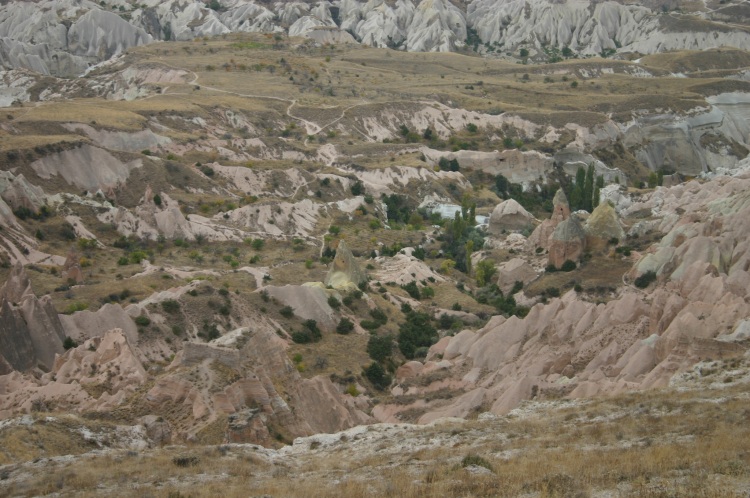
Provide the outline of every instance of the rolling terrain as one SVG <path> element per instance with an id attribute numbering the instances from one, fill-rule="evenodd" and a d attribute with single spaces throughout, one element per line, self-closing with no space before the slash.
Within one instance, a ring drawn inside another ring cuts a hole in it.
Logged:
<path id="1" fill-rule="evenodd" d="M 2 43 L 25 43 L 18 16 L 24 15 L 46 55 L 57 40 L 68 51 L 54 59 L 71 70 L 52 70 L 44 57 L 17 62 L 3 54 L 0 124 L 0 436 L 0 491 L 12 496 L 109 494 L 207 496 L 222 488 L 228 495 L 425 496 L 740 496 L 747 485 L 749 457 L 742 446 L 750 330 L 748 215 L 750 208 L 748 55 L 743 44 L 742 4 L 623 5 L 619 3 L 579 4 L 435 3 L 265 4 L 226 2 L 218 8 L 187 2 L 59 6 L 44 2 L 3 4 Z M 132 38 L 106 44 L 88 37 L 104 19 L 111 35 Z M 291 476 L 311 483 L 303 492 L 289 488 Z M 550 48 L 574 47 L 577 53 L 556 57 Z M 79 32 L 79 45 L 59 41 Z M 504 43 L 511 56 L 489 50 Z M 461 40 L 480 38 L 475 50 Z"/>

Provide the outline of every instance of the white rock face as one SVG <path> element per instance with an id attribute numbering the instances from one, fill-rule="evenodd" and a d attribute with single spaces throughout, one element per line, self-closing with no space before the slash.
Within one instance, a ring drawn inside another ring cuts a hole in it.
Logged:
<path id="1" fill-rule="evenodd" d="M 547 47 L 568 48 L 581 55 L 596 55 L 605 50 L 628 52 L 652 53 L 670 50 L 701 49 L 729 46 L 750 49 L 750 33 L 723 23 L 711 25 L 708 21 L 679 21 L 667 14 L 638 5 L 625 5 L 611 1 L 599 3 L 580 0 L 561 2 L 546 0 L 473 0 L 463 10 L 447 0 L 397 0 L 394 5 L 381 0 L 341 0 L 337 5 L 324 1 L 312 4 L 296 2 L 266 4 L 259 1 L 235 0 L 223 2 L 223 11 L 214 11 L 200 0 L 148 0 L 134 6 L 123 1 L 124 11 L 111 11 L 112 7 L 85 0 L 46 0 L 38 3 L 15 1 L 0 7 L 0 63 L 7 68 L 25 67 L 41 73 L 70 76 L 80 74 L 88 65 L 105 60 L 130 47 L 162 39 L 185 40 L 234 32 L 286 32 L 291 36 L 307 36 L 321 43 L 359 42 L 370 46 L 397 48 L 410 51 L 453 51 L 464 46 L 471 28 L 476 31 L 478 50 L 515 51 L 523 45 L 535 55 Z M 691 29 L 690 22 L 702 22 L 699 28 Z"/>
<path id="2" fill-rule="evenodd" d="M 507 295 L 513 288 L 516 282 L 521 282 L 525 285 L 537 278 L 538 274 L 527 262 L 520 258 L 514 258 L 499 265 L 498 272 L 497 284 L 501 291 Z"/>
<path id="3" fill-rule="evenodd" d="M 80 123 L 67 123 L 62 125 L 69 130 L 83 132 L 97 144 L 105 149 L 133 152 L 139 151 L 153 147 L 170 144 L 173 141 L 167 137 L 158 135 L 149 129 L 133 132 L 98 130 L 86 124 Z"/>
<path id="4" fill-rule="evenodd" d="M 671 113 L 643 116 L 623 125 L 623 143 L 627 146 L 640 145 L 635 155 L 638 160 L 654 171 L 664 167 L 686 175 L 697 175 L 719 169 L 730 170 L 738 168 L 741 158 L 732 154 L 728 141 L 734 141 L 747 148 L 750 135 L 750 124 L 745 117 L 750 110 L 750 98 L 747 94 L 735 93 L 725 93 L 706 98 L 708 106 L 686 116 L 678 116 Z M 704 147 L 700 145 L 703 138 L 709 138 L 714 135 L 718 140 Z"/>
<path id="5" fill-rule="evenodd" d="M 499 235 L 505 231 L 518 230 L 523 230 L 532 227 L 534 222 L 534 217 L 523 208 L 518 202 L 513 199 L 509 199 L 497 205 L 492 212 L 489 219 L 489 232 L 494 235 Z"/>
<path id="6" fill-rule="evenodd" d="M 600 190 L 600 202 L 606 201 L 611 202 L 618 214 L 630 207 L 632 201 L 625 188 L 618 184 L 612 184 L 606 186 Z"/>
<path id="7" fill-rule="evenodd" d="M 630 52 L 651 53 L 673 50 L 715 48 L 723 45 L 747 47 L 750 42 L 750 35 L 744 32 L 728 30 L 717 25 L 716 31 L 685 31 L 670 25 L 668 16 L 658 14 L 641 5 L 624 5 L 610 1 L 598 3 L 586 1 L 553 2 L 548 0 L 513 1 L 499 0 L 475 0 L 467 6 L 467 22 L 475 29 L 483 42 L 496 43 L 502 46 L 504 51 L 524 45 L 540 51 L 544 46 L 567 47 L 583 55 L 596 55 L 605 50 L 618 50 Z"/>
<path id="8" fill-rule="evenodd" d="M 93 191 L 113 187 L 127 179 L 131 170 L 142 166 L 142 161 L 139 159 L 124 163 L 119 160 L 104 150 L 87 145 L 50 155 L 36 161 L 30 165 L 41 178 L 48 179 L 52 176 L 61 175 L 69 185 L 75 185 Z"/>
<path id="9" fill-rule="evenodd" d="M 289 36 L 306 36 L 309 32 L 321 27 L 336 27 L 327 10 L 324 12 L 329 15 L 322 19 L 315 16 L 305 16 L 300 18 L 290 26 L 288 32 Z"/>
<path id="10" fill-rule="evenodd" d="M 79 74 L 90 64 L 108 59 L 130 47 L 152 42 L 153 38 L 144 30 L 129 23 L 117 14 L 102 10 L 93 2 L 64 0 L 60 1 L 26 2 L 14 2 L 4 5 L 0 11 L 0 61 L 6 67 L 24 67 L 41 73 L 68 76 Z"/>

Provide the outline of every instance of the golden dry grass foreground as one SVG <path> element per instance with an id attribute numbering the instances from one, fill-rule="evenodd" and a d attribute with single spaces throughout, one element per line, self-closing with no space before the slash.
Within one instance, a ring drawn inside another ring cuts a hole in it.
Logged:
<path id="1" fill-rule="evenodd" d="M 634 393 L 599 399 L 528 402 L 507 416 L 475 421 L 446 421 L 435 426 L 381 425 L 357 428 L 335 435 L 321 435 L 297 440 L 295 446 L 276 451 L 253 445 L 173 446 L 140 451 L 100 450 L 73 457 L 31 458 L 45 431 L 61 430 L 52 422 L 4 430 L 5 454 L 16 453 L 28 462 L 0 467 L 0 495 L 14 496 L 253 497 L 343 497 L 396 496 L 401 497 L 488 496 L 571 497 L 745 497 L 750 487 L 750 400 L 746 382 L 727 376 L 738 365 L 717 362 L 694 369 L 698 382 L 689 387 Z M 83 450 L 72 445 L 57 450 L 79 453 Z"/>

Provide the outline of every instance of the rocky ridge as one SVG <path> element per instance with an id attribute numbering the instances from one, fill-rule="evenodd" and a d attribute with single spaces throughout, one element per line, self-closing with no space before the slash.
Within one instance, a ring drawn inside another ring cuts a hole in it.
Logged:
<path id="1" fill-rule="evenodd" d="M 743 29 L 722 22 L 721 9 L 697 9 L 691 17 L 682 13 L 664 12 L 642 5 L 627 5 L 616 2 L 597 4 L 583 2 L 563 4 L 541 0 L 530 2 L 501 2 L 494 0 L 474 0 L 463 9 L 445 0 L 399 1 L 394 4 L 348 0 L 333 3 L 281 2 L 266 4 L 243 0 L 227 0 L 216 11 L 197 1 L 171 0 L 167 2 L 152 1 L 138 4 L 119 2 L 99 4 L 91 2 L 9 2 L 0 9 L 0 52 L 6 68 L 26 68 L 44 74 L 70 76 L 79 74 L 92 64 L 106 60 L 130 47 L 162 40 L 187 40 L 236 32 L 285 33 L 291 36 L 306 36 L 320 43 L 356 42 L 376 47 L 388 47 L 412 51 L 451 51 L 464 49 L 466 45 L 486 54 L 514 52 L 520 47 L 529 47 L 532 57 L 548 58 L 550 51 L 568 50 L 584 56 L 610 52 L 649 54 L 669 50 L 701 49 L 728 46 L 744 49 L 750 48 L 750 38 Z"/>
<path id="2" fill-rule="evenodd" d="M 648 271 L 658 272 L 660 284 L 646 288 L 624 287 L 615 300 L 598 305 L 581 298 L 574 290 L 545 304 L 535 304 L 525 318 L 495 317 L 479 331 L 465 330 L 432 346 L 426 363 L 399 369 L 393 393 L 396 401 L 403 395 L 420 397 L 440 387 L 454 390 L 450 400 L 378 405 L 373 413 L 380 421 L 397 421 L 401 412 L 422 413 L 417 419 L 422 424 L 443 416 L 467 417 L 475 411 L 505 414 L 526 399 L 562 396 L 578 398 L 668 385 L 674 375 L 688 370 L 696 362 L 743 356 L 747 348 L 743 338 L 744 319 L 750 312 L 746 284 L 750 279 L 745 267 L 748 252 L 742 234 L 746 230 L 749 176 L 721 177 L 704 184 L 690 183 L 667 189 L 659 189 L 639 206 L 659 204 L 663 238 L 634 264 L 631 279 Z M 429 379 L 438 372 L 445 372 L 434 381 Z M 581 241 L 586 237 L 583 228 L 579 226 Z M 667 196 L 671 202 L 659 203 Z"/>

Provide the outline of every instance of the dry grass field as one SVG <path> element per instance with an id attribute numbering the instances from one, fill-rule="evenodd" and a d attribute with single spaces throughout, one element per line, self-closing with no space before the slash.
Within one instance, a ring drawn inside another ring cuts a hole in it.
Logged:
<path id="1" fill-rule="evenodd" d="M 254 445 L 176 446 L 142 450 L 99 450 L 76 457 L 54 457 L 61 454 L 80 454 L 87 449 L 60 439 L 81 423 L 69 417 L 46 423 L 39 416 L 32 426 L 1 429 L 5 438 L 4 455 L 22 463 L 0 467 L 0 491 L 7 496 L 102 496 L 106 495 L 192 497 L 217 496 L 359 497 L 378 496 L 428 497 L 451 496 L 477 497 L 506 496 L 563 497 L 619 496 L 624 497 L 744 497 L 750 481 L 747 418 L 750 407 L 745 384 L 725 380 L 731 365 L 717 364 L 715 372 L 683 389 L 656 390 L 591 400 L 529 402 L 510 414 L 493 419 L 444 423 L 433 426 L 375 426 L 350 430 L 337 436 L 311 436 L 281 450 L 267 450 Z"/>
<path id="2" fill-rule="evenodd" d="M 166 115 L 210 116 L 218 109 L 230 109 L 254 115 L 252 121 L 271 136 L 298 118 L 316 124 L 316 136 L 340 120 L 349 121 L 357 116 L 360 107 L 370 109 L 377 104 L 413 105 L 425 100 L 440 102 L 450 107 L 495 114 L 504 111 L 517 112 L 536 123 L 562 125 L 573 122 L 588 126 L 605 121 L 609 113 L 625 115 L 634 109 L 667 108 L 679 113 L 700 105 L 706 86 L 722 83 L 722 74 L 705 73 L 698 89 L 693 78 L 674 78 L 670 72 L 692 72 L 709 70 L 738 70 L 748 65 L 747 54 L 731 50 L 696 53 L 660 54 L 644 58 L 641 63 L 596 58 L 567 60 L 553 64 L 531 66 L 452 53 L 410 53 L 351 46 L 316 48 L 292 39 L 275 44 L 262 35 L 236 34 L 210 40 L 149 45 L 131 50 L 125 58 L 137 70 L 184 70 L 184 78 L 164 83 L 144 83 L 140 86 L 150 92 L 148 97 L 134 100 L 105 102 L 88 98 L 32 104 L 8 111 L 16 123 L 93 122 L 107 129 L 132 130 L 143 129 L 147 119 Z M 23 142 L 11 135 L 0 134 L 0 148 L 7 150 L 54 142 L 67 136 L 25 137 Z M 362 137 L 354 135 L 328 139 L 341 144 L 362 142 Z M 89 79 L 104 77 L 111 68 L 94 70 Z M 638 77 L 647 71 L 654 77 Z"/>

